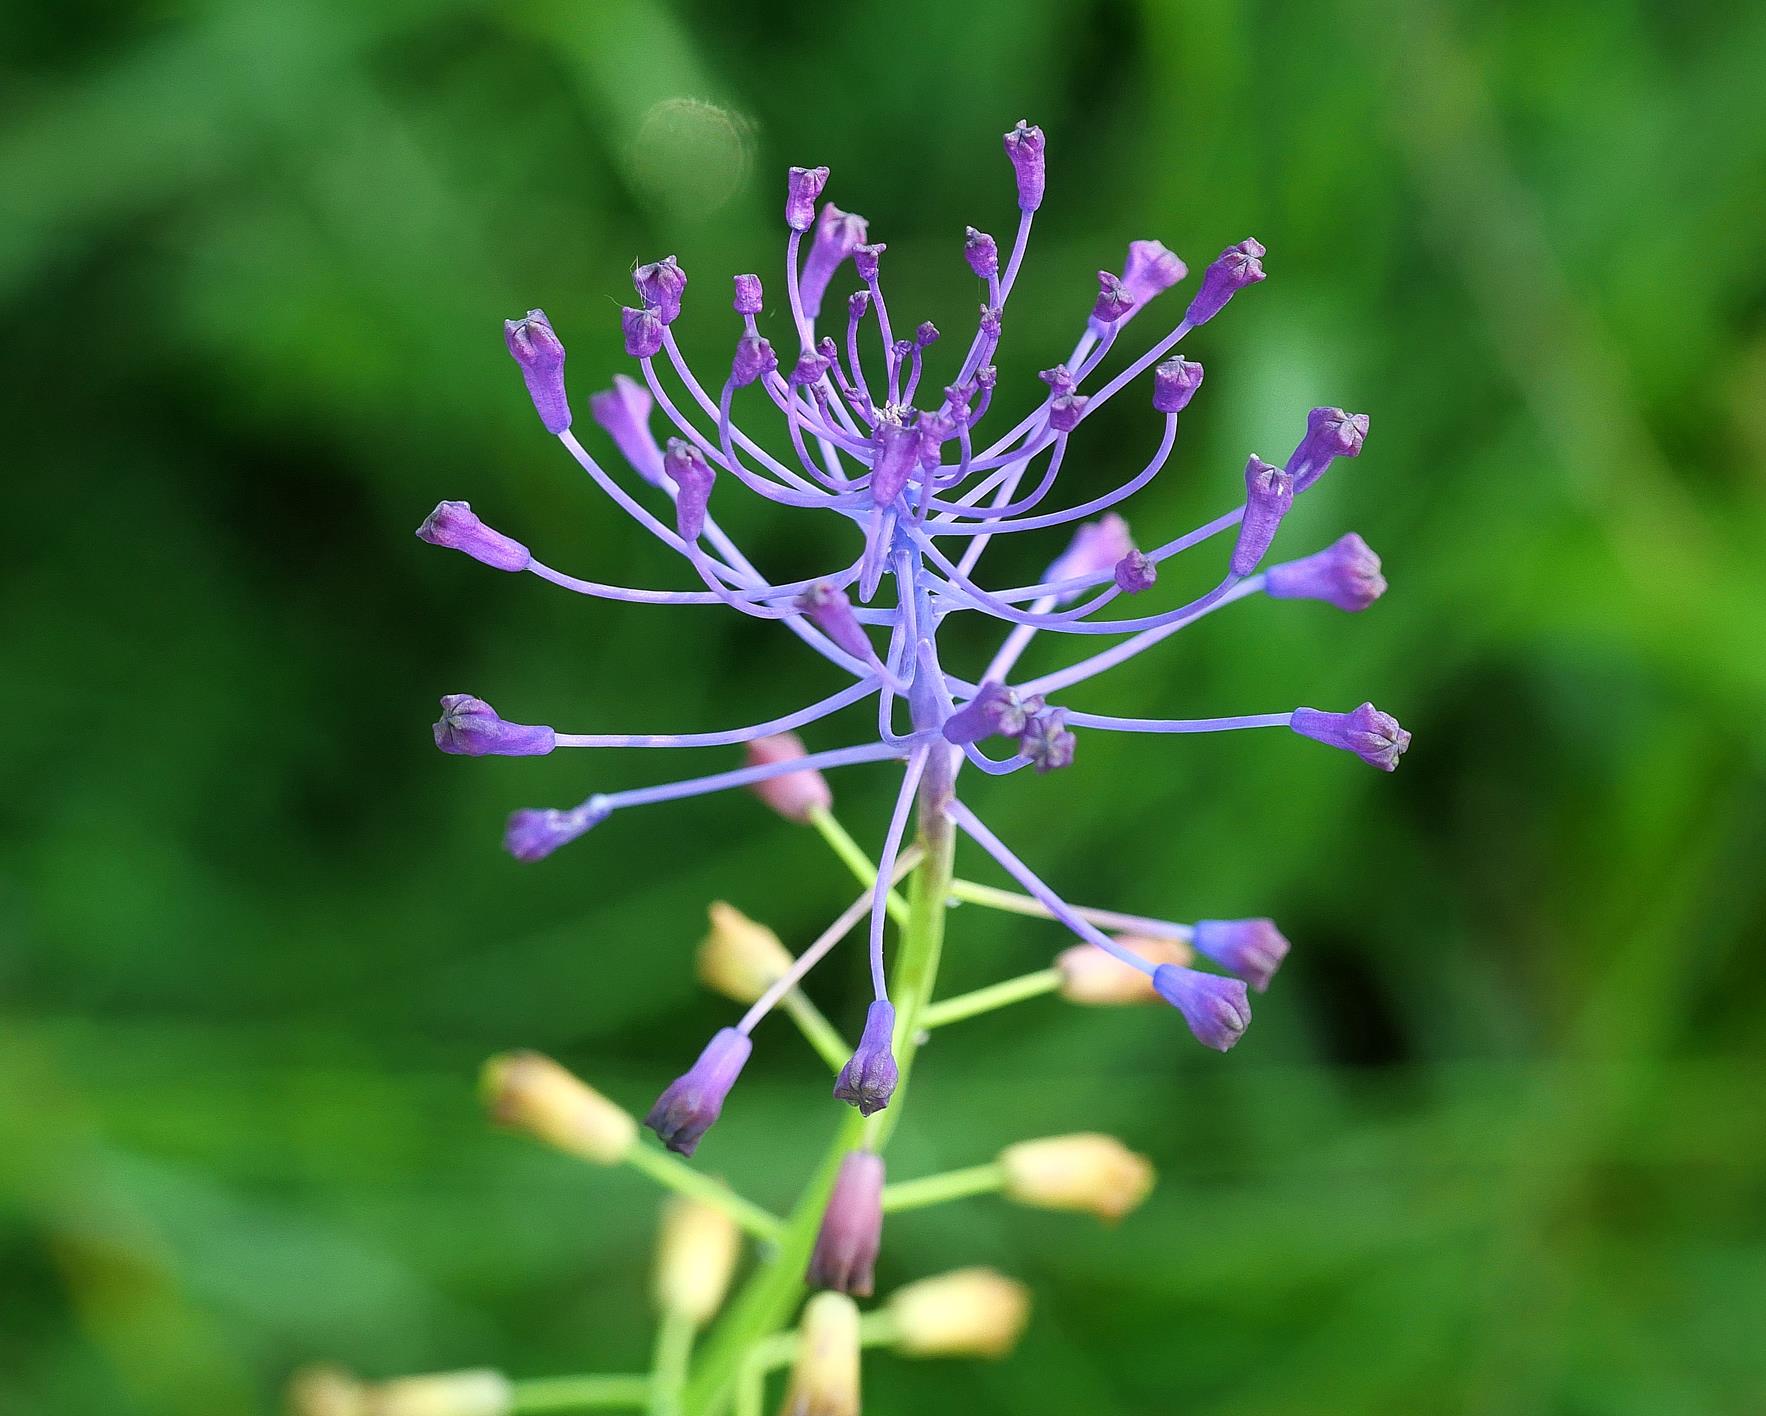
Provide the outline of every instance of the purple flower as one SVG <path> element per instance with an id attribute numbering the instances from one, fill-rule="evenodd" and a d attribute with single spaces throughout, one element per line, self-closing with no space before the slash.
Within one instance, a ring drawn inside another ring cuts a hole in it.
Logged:
<path id="1" fill-rule="evenodd" d="M 1388 772 L 1393 771 L 1411 742 L 1411 734 L 1400 727 L 1396 720 L 1367 702 L 1348 713 L 1328 712 L 1304 707 L 1294 710 L 1290 718 L 1290 728 L 1301 735 L 1354 753 L 1367 763 Z"/>
<path id="2" fill-rule="evenodd" d="M 1077 382 L 1074 375 L 1064 362 L 1040 371 L 1036 377 L 1049 386 L 1052 394 L 1056 395 L 1073 392 Z"/>
<path id="3" fill-rule="evenodd" d="M 1388 585 L 1381 573 L 1381 560 L 1357 534 L 1349 532 L 1330 546 L 1302 559 L 1271 566 L 1265 574 L 1265 592 L 1275 599 L 1312 599 L 1324 601 L 1346 611 L 1363 611 L 1384 593 Z"/>
<path id="4" fill-rule="evenodd" d="M 914 339 L 915 344 L 923 349 L 936 342 L 940 337 L 940 333 L 932 321 L 924 321 L 916 329 Z"/>
<path id="5" fill-rule="evenodd" d="M 997 342 L 1002 334 L 1002 311 L 998 306 L 982 305 L 979 310 L 978 327 L 980 332 L 984 337 Z M 982 375 L 991 373 L 990 367 L 977 371 L 977 378 L 981 379 Z M 987 386 L 983 380 L 983 387 Z"/>
<path id="6" fill-rule="evenodd" d="M 965 234 L 965 258 L 976 277 L 984 280 L 998 275 L 999 269 L 997 245 L 993 237 L 972 227 L 967 227 Z"/>
<path id="7" fill-rule="evenodd" d="M 1174 356 L 1157 365 L 1154 371 L 1153 407 L 1157 412 L 1172 413 L 1180 412 L 1187 406 L 1202 383 L 1204 372 L 1202 365 L 1179 356 Z"/>
<path id="8" fill-rule="evenodd" d="M 1076 741 L 1073 733 L 1066 728 L 1066 712 L 1060 709 L 1043 708 L 1030 715 L 1019 738 L 1019 751 L 1031 761 L 1038 774 L 1069 766 L 1073 760 Z"/>
<path id="9" fill-rule="evenodd" d="M 544 858 L 563 845 L 575 840 L 606 819 L 611 810 L 600 797 L 592 797 L 578 807 L 565 811 L 553 809 L 522 809 L 511 814 L 505 826 L 504 848 L 518 861 L 531 862 Z"/>
<path id="10" fill-rule="evenodd" d="M 664 325 L 655 307 L 647 306 L 641 309 L 621 308 L 621 322 L 625 351 L 629 357 L 641 359 L 653 357 L 662 348 Z"/>
<path id="11" fill-rule="evenodd" d="M 1089 400 L 1084 396 L 1064 391 L 1051 399 L 1048 408 L 1048 422 L 1056 432 L 1068 433 L 1077 427 L 1085 413 Z"/>
<path id="12" fill-rule="evenodd" d="M 542 310 L 533 309 L 520 320 L 505 320 L 505 339 L 509 352 L 519 365 L 531 399 L 548 433 L 557 434 L 567 431 L 572 421 L 563 379 L 565 351 Z"/>
<path id="13" fill-rule="evenodd" d="M 703 531 L 715 474 L 698 448 L 682 439 L 672 437 L 667 444 L 664 460 L 664 472 L 679 488 L 676 503 L 677 526 L 682 539 L 689 542 L 696 541 Z"/>
<path id="14" fill-rule="evenodd" d="M 1151 588 L 1156 583 L 1157 573 L 1155 564 L 1138 550 L 1132 550 L 1114 567 L 1114 578 L 1116 585 L 1126 594 L 1136 594 Z"/>
<path id="15" fill-rule="evenodd" d="M 800 280 L 800 297 L 805 314 L 813 319 L 820 314 L 822 300 L 828 285 L 839 266 L 865 241 L 869 225 L 864 218 L 841 210 L 831 203 L 826 203 L 817 222 L 810 251 L 805 260 Z"/>
<path id="16" fill-rule="evenodd" d="M 1231 1048 L 1241 1037 L 1251 1020 L 1246 984 L 1236 979 L 1228 979 L 1172 964 L 1162 964 L 1153 973 L 1153 985 L 1160 996 L 1180 1011 L 1195 1037 L 1206 1046 L 1224 1052 Z"/>
<path id="17" fill-rule="evenodd" d="M 762 282 L 756 274 L 739 274 L 733 277 L 733 307 L 737 314 L 752 315 L 761 313 L 764 301 Z"/>
<path id="18" fill-rule="evenodd" d="M 1016 176 L 1019 208 L 1025 212 L 1035 211 L 1042 204 L 1045 182 L 1045 138 L 1041 129 L 1021 119 L 1014 128 L 1003 136 L 1004 146 Z"/>
<path id="19" fill-rule="evenodd" d="M 898 1071 L 892 1048 L 895 1014 L 893 1006 L 886 1000 L 876 1000 L 870 1005 L 860 1041 L 853 1055 L 841 1070 L 833 1090 L 834 1097 L 854 1105 L 866 1117 L 886 1107 L 897 1085 Z"/>
<path id="20" fill-rule="evenodd" d="M 947 741 L 959 745 L 977 742 L 992 736 L 1017 737 L 1024 733 L 1030 718 L 1043 710 L 1043 699 L 1036 694 L 1022 699 L 1015 690 L 997 681 L 984 682 L 971 702 L 947 716 L 941 730 Z"/>
<path id="21" fill-rule="evenodd" d="M 788 172 L 785 214 L 787 225 L 794 230 L 800 232 L 809 230 L 815 219 L 815 207 L 829 176 L 829 170 L 825 165 L 811 169 L 792 167 Z"/>
<path id="22" fill-rule="evenodd" d="M 882 1157 L 869 1151 L 851 1151 L 843 1161 L 825 1209 L 805 1278 L 812 1287 L 832 1289 L 860 1297 L 871 1296 L 874 1284 L 873 1268 L 880 1246 L 883 1217 L 881 1203 L 886 1171 Z"/>
<path id="23" fill-rule="evenodd" d="M 524 571 L 531 562 L 531 554 L 526 546 L 484 525 L 463 500 L 440 502 L 414 534 L 429 544 L 458 550 L 491 567 L 510 572 Z"/>
<path id="24" fill-rule="evenodd" d="M 1131 312 L 1137 303 L 1135 298 L 1117 275 L 1107 271 L 1099 271 L 1097 275 L 1099 286 L 1099 292 L 1093 307 L 1092 318 L 1100 324 L 1110 324 L 1122 319 Z"/>
<path id="25" fill-rule="evenodd" d="M 654 400 L 646 387 L 625 375 L 619 374 L 614 376 L 613 389 L 590 395 L 589 404 L 592 418 L 607 434 L 632 467 L 651 484 L 659 485 L 663 468 L 662 454 L 648 425 Z"/>
<path id="26" fill-rule="evenodd" d="M 1359 454 L 1369 430 L 1369 420 L 1367 414 L 1350 414 L 1341 408 L 1329 407 L 1310 410 L 1307 420 L 1307 433 L 1294 458 L 1296 464 L 1323 464 L 1336 457 L 1354 457 Z"/>
<path id="27" fill-rule="evenodd" d="M 546 755 L 555 749 L 555 732 L 548 726 L 526 725 L 504 721 L 488 703 L 471 695 L 455 694 L 441 698 L 442 715 L 433 728 L 435 744 L 443 752 L 455 755 L 478 756 L 488 755 L 521 756 Z"/>
<path id="28" fill-rule="evenodd" d="M 1195 925 L 1191 942 L 1195 950 L 1263 993 L 1290 949 L 1289 943 L 1269 918 L 1253 918 L 1236 920 L 1200 920 Z"/>
<path id="29" fill-rule="evenodd" d="M 870 494 L 877 505 L 885 505 L 893 501 L 901 494 L 916 464 L 919 447 L 919 434 L 917 428 L 903 422 L 886 419 L 877 428 L 873 441 L 876 451 L 871 473 Z"/>
<path id="30" fill-rule="evenodd" d="M 1266 553 L 1283 518 L 1292 504 L 1294 492 L 1292 479 L 1285 470 L 1274 466 L 1254 455 L 1248 460 L 1245 474 L 1246 507 L 1231 560 L 1232 573 L 1241 577 L 1254 571 Z"/>
<path id="31" fill-rule="evenodd" d="M 755 335 L 744 335 L 738 342 L 732 365 L 731 377 L 736 386 L 744 387 L 753 383 L 766 373 L 776 368 L 778 361 L 768 340 Z"/>
<path id="32" fill-rule="evenodd" d="M 1127 523 L 1112 511 L 1096 521 L 1082 524 L 1066 550 L 1042 572 L 1042 583 L 1049 584 L 1085 576 L 1098 576 L 1110 571 L 1134 548 Z M 1069 591 L 1060 597 L 1063 603 L 1077 597 L 1080 591 Z"/>
<path id="33" fill-rule="evenodd" d="M 1200 290 L 1186 311 L 1185 321 L 1192 326 L 1199 326 L 1217 314 L 1237 291 L 1266 278 L 1260 262 L 1266 249 L 1254 239 L 1248 239 L 1228 248 L 1205 271 Z"/>
<path id="34" fill-rule="evenodd" d="M 804 387 L 818 383 L 828 373 L 830 362 L 827 357 L 817 352 L 805 350 L 799 357 L 788 377 L 788 382 L 795 387 Z"/>
<path id="35" fill-rule="evenodd" d="M 633 274 L 634 286 L 646 305 L 656 308 L 663 323 L 670 324 L 679 316 L 687 278 L 679 266 L 675 256 L 671 254 L 658 261 L 637 266 Z"/>
<path id="36" fill-rule="evenodd" d="M 858 244 L 853 250 L 853 260 L 855 273 L 861 281 L 869 282 L 878 279 L 880 267 L 880 256 L 887 248 L 886 243 L 879 243 Z"/>
<path id="37" fill-rule="evenodd" d="M 644 1125 L 654 1131 L 667 1148 L 684 1156 L 692 1156 L 705 1132 L 717 1121 L 725 1101 L 751 1053 L 753 1044 L 747 1035 L 732 1028 L 719 1029 L 690 1069 L 666 1088 L 644 1118 Z"/>
<path id="38" fill-rule="evenodd" d="M 1157 240 L 1138 240 L 1130 243 L 1122 277 L 1124 290 L 1137 309 L 1159 294 L 1183 280 L 1187 274 L 1186 263 Z"/>

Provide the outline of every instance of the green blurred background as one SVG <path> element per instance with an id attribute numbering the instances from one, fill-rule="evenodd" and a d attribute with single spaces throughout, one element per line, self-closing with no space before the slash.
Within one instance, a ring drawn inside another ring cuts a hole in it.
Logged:
<path id="1" fill-rule="evenodd" d="M 1072 700 L 1095 710 L 1182 715 L 1380 702 L 1417 734 L 1394 778 L 1284 735 L 1155 741 L 1087 734 L 1073 772 L 971 785 L 984 814 L 1075 899 L 1179 918 L 1270 912 L 1296 946 L 1245 1043 L 1224 1059 L 1197 1048 L 1170 1014 L 1030 1006 L 940 1034 L 891 1158 L 899 1176 L 977 1161 L 1024 1134 L 1107 1128 L 1156 1159 L 1163 1184 L 1119 1229 L 977 1201 L 892 1221 L 879 1283 L 986 1261 L 1035 1286 L 1032 1340 L 1004 1364 L 870 1362 L 871 1411 L 1161 1413 L 1736 1413 L 1766 1410 L 1766 1067 L 1763 1063 L 1766 329 L 1766 12 L 1759 5 L 1341 0 L 1308 6 L 987 0 L 751 7 L 696 0 L 223 0 L 204 7 L 72 0 L 6 7 L 0 47 L 0 254 L 8 511 L 0 649 L 13 726 L 0 801 L 0 1409 L 26 1414 L 266 1412 L 290 1367 L 323 1356 L 373 1375 L 486 1363 L 523 1375 L 641 1366 L 654 1193 L 487 1129 L 472 1096 L 477 1063 L 507 1045 L 543 1047 L 640 1110 L 730 1012 L 691 976 L 706 902 L 724 896 L 801 946 L 853 889 L 812 838 L 738 796 L 632 814 L 536 868 L 497 850 L 504 811 L 663 778 L 658 756 L 447 760 L 428 741 L 439 693 L 481 692 L 511 716 L 579 731 L 727 726 L 784 711 L 835 684 L 790 638 L 728 615 L 596 605 L 420 545 L 410 531 L 438 498 L 461 497 L 557 565 L 618 583 L 686 584 L 541 435 L 499 339 L 501 317 L 543 303 L 567 341 L 578 400 L 622 366 L 615 319 L 632 261 L 677 251 L 692 280 L 682 338 L 707 361 L 728 357 L 727 274 L 779 269 L 781 170 L 818 161 L 885 242 L 896 323 L 971 317 L 963 223 L 1010 235 L 1014 204 L 998 134 L 1026 114 L 1049 132 L 1050 194 L 1008 322 L 1002 404 L 1020 411 L 1084 320 L 1093 270 L 1154 235 L 1200 264 L 1249 232 L 1268 244 L 1271 278 L 1192 342 L 1209 372 L 1171 468 L 1129 511 L 1144 540 L 1164 539 L 1231 504 L 1246 451 L 1285 452 L 1313 402 L 1370 410 L 1370 444 L 1301 503 L 1277 549 L 1297 555 L 1355 528 L 1384 556 L 1391 594 L 1360 618 L 1305 604 L 1238 605 Z M 774 1026 L 702 1158 L 770 1205 L 785 1205 L 837 1121 L 820 1063 Z M 952 922 L 952 989 L 1043 965 L 1060 932 L 967 909 Z M 1069 493 L 1111 485 L 1142 465 L 1152 417 L 1132 395 L 1069 462 Z M 718 512 L 763 564 L 822 565 L 820 528 L 724 495 Z M 836 780 L 842 818 L 874 843 L 888 806 L 885 773 Z M 813 991 L 849 1029 L 864 1002 L 860 961 L 839 957 Z M 1060 546 L 1057 533 L 989 553 L 999 584 L 1033 574 Z M 1210 551 L 1158 593 L 1212 581 Z"/>

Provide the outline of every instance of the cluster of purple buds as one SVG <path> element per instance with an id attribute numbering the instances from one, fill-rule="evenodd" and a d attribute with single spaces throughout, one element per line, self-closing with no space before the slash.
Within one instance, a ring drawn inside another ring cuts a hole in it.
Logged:
<path id="1" fill-rule="evenodd" d="M 540 310 L 507 324 L 507 341 L 543 425 L 626 517 L 684 559 L 693 589 L 647 589 L 599 583 L 556 570 L 457 502 L 442 502 L 417 534 L 501 570 L 526 572 L 583 596 L 628 603 L 716 606 L 777 624 L 823 660 L 836 685 L 814 702 L 759 723 L 719 731 L 574 733 L 504 721 L 481 698 L 448 695 L 434 738 L 450 754 L 538 755 L 565 749 L 748 749 L 747 764 L 650 787 L 591 795 L 573 809 L 516 811 L 505 844 L 519 860 L 543 858 L 619 811 L 746 786 L 794 821 L 827 811 L 826 771 L 867 763 L 892 762 L 900 780 L 867 907 L 847 912 L 841 935 L 867 918 L 875 1002 L 834 1094 L 868 1114 L 887 1105 L 896 1082 L 893 1011 L 884 978 L 885 906 L 913 803 L 930 803 L 1058 921 L 1138 974 L 1209 1048 L 1229 1049 L 1250 1023 L 1248 988 L 1266 989 L 1289 946 L 1267 919 L 1165 925 L 1222 973 L 1146 957 L 1101 932 L 976 816 L 957 788 L 964 768 L 991 776 L 1071 768 L 1084 731 L 1175 735 L 1282 727 L 1392 771 L 1410 736 L 1373 705 L 1193 719 L 1113 717 L 1066 703 L 1067 694 L 1203 618 L 1256 594 L 1365 610 L 1385 589 L 1378 557 L 1354 534 L 1299 559 L 1263 566 L 1297 499 L 1338 460 L 1360 454 L 1368 419 L 1337 408 L 1312 409 L 1288 458 L 1247 457 L 1239 500 L 1203 526 L 1143 549 L 1115 509 L 1156 478 L 1174 453 L 1181 414 L 1201 389 L 1203 368 L 1173 348 L 1264 276 L 1264 246 L 1246 238 L 1210 261 L 1180 319 L 1113 374 L 1103 370 L 1125 328 L 1189 275 L 1185 262 L 1156 240 L 1131 242 L 1121 273 L 1100 272 L 1095 297 L 1074 286 L 1075 344 L 1023 416 L 996 437 L 980 431 L 999 385 L 994 360 L 1046 179 L 1044 134 L 1021 122 L 1004 139 L 1016 183 L 1019 223 L 1009 247 L 970 226 L 961 254 L 980 285 L 975 332 L 951 346 L 948 383 L 922 374 L 939 332 L 929 321 L 898 339 L 881 283 L 884 248 L 862 218 L 821 200 L 827 168 L 791 168 L 785 190 L 786 257 L 771 343 L 759 330 L 767 302 L 758 275 L 734 277 L 732 355 L 727 370 L 702 381 L 675 342 L 689 281 L 673 255 L 633 270 L 638 304 L 620 312 L 625 348 L 638 373 L 589 398 L 590 416 L 639 483 L 632 489 L 573 433 L 561 342 Z M 752 1028 L 840 936 L 836 934 L 711 1043 L 645 1118 L 668 1146 L 689 1155 L 718 1115 L 750 1052 Z M 798 511 L 830 512 L 847 545 L 821 575 L 774 581 L 753 564 L 717 519 L 718 504 L 741 492 Z M 1056 498 L 1070 434 L 1149 370 L 1155 446 L 1142 470 L 1115 487 L 1082 486 L 1066 506 Z M 872 1225 L 831 1217 L 875 1210 L 882 1160 L 854 1153 L 813 1266 L 824 1282 L 862 1292 L 876 1244 Z M 1211 589 L 1188 602 L 1130 617 L 1103 614 L 1113 600 L 1154 591 L 1162 563 L 1234 533 Z M 993 537 L 1064 529 L 1071 538 L 1035 585 L 983 586 L 977 569 Z M 959 671 L 946 666 L 941 631 L 952 615 L 991 618 L 1005 633 L 989 662 Z M 1055 671 L 1023 677 L 1015 669 L 1035 635 L 1108 636 L 1113 643 Z M 790 735 L 849 710 L 870 714 L 866 728 L 808 753 Z M 793 454 L 782 458 L 744 431 L 737 414 L 779 417 Z M 818 333 L 824 300 L 851 265 L 845 327 Z"/>

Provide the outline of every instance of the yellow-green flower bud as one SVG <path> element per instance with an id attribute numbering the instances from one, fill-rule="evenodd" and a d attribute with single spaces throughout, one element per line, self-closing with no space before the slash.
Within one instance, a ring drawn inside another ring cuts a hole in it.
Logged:
<path id="1" fill-rule="evenodd" d="M 775 933 L 724 901 L 716 901 L 708 909 L 710 927 L 696 955 L 699 980 L 714 991 L 744 1005 L 752 1003 L 789 969 L 794 959 Z"/>
<path id="2" fill-rule="evenodd" d="M 495 1056 L 486 1063 L 482 1077 L 482 1093 L 491 1116 L 497 1123 L 525 1132 L 561 1150 L 599 1164 L 610 1165 L 622 1162 L 637 1143 L 636 1119 L 554 1061 L 536 1052 L 523 1051 Z"/>
<path id="3" fill-rule="evenodd" d="M 895 1291 L 886 1307 L 897 1334 L 895 1347 L 911 1356 L 1003 1356 L 1015 1346 L 1029 1318 L 1030 1301 L 1026 1286 L 991 1269 L 978 1267 L 961 1269 L 915 1282 Z"/>
<path id="4" fill-rule="evenodd" d="M 1148 974 L 1124 964 L 1093 945 L 1081 943 L 1062 952 L 1054 962 L 1062 977 L 1060 992 L 1068 1001 L 1088 1006 L 1109 1006 L 1161 1002 Z M 1189 946 L 1177 941 L 1122 935 L 1117 941 L 1157 966 L 1168 963 L 1187 967 L 1195 956 Z"/>
<path id="5" fill-rule="evenodd" d="M 696 1327 L 704 1325 L 718 1310 L 727 1292 L 740 1252 L 740 1233 L 734 1221 L 721 1209 L 688 1198 L 676 1197 L 665 1203 L 654 1280 L 654 1297 L 659 1310 L 684 1317 Z"/>
<path id="6" fill-rule="evenodd" d="M 811 1298 L 804 1308 L 799 1331 L 799 1347 L 781 1416 L 858 1416 L 860 1408 L 860 1314 L 853 1299 L 839 1292 L 824 1291 Z"/>
<path id="7" fill-rule="evenodd" d="M 1004 1194 L 1018 1203 L 1040 1208 L 1087 1211 L 1112 1222 L 1143 1202 L 1155 1179 L 1152 1164 L 1111 1136 L 1094 1133 L 1079 1133 L 1024 1142 L 1007 1147 L 998 1157 L 1006 1175 Z"/>

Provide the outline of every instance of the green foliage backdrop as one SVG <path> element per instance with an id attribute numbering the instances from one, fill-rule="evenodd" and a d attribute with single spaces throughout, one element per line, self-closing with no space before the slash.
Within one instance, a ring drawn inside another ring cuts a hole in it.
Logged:
<path id="1" fill-rule="evenodd" d="M 1090 272 L 1152 235 L 1199 263 L 1249 232 L 1268 244 L 1271 276 L 1196 345 L 1210 372 L 1171 469 L 1130 511 L 1137 527 L 1171 535 L 1219 509 L 1247 450 L 1283 451 L 1314 401 L 1370 410 L 1369 449 L 1310 496 L 1283 537 L 1296 552 L 1356 528 L 1383 554 L 1393 591 L 1366 616 L 1247 602 L 1098 687 L 1087 708 L 1176 715 L 1379 701 L 1417 733 L 1395 778 L 1290 738 L 1085 741 L 1073 772 L 980 787 L 988 815 L 1077 898 L 1164 915 L 1272 913 L 1297 946 L 1243 1046 L 1225 1059 L 1199 1050 L 1171 1017 L 1034 1006 L 939 1037 L 893 1159 L 907 1173 L 972 1162 L 1018 1135 L 1100 1126 L 1156 1159 L 1163 1183 L 1119 1229 L 976 1202 L 892 1221 L 881 1282 L 987 1261 L 1035 1285 L 1033 1340 L 1003 1365 L 871 1363 L 870 1410 L 975 1412 L 1740 1414 L 1766 1399 L 1766 1058 L 1762 1058 L 1766 445 L 1766 11 L 1752 4 L 922 0 L 774 7 L 682 0 L 217 0 L 204 6 L 73 0 L 0 17 L 0 293 L 8 534 L 0 569 L 0 659 L 10 722 L 0 807 L 0 1409 L 141 1416 L 267 1411 L 291 1365 L 331 1356 L 373 1375 L 477 1363 L 533 1374 L 641 1364 L 652 1193 L 487 1130 L 471 1093 L 478 1060 L 507 1045 L 541 1046 L 640 1109 L 727 1014 L 690 976 L 705 903 L 724 896 L 801 944 L 851 893 L 815 841 L 737 798 L 652 810 L 527 869 L 496 850 L 502 813 L 657 777 L 655 759 L 445 760 L 427 742 L 439 693 L 482 692 L 512 716 L 577 729 L 723 726 L 794 707 L 828 681 L 789 638 L 709 613 L 590 605 L 421 546 L 409 533 L 437 498 L 462 497 L 561 565 L 616 582 L 679 583 L 539 433 L 498 337 L 503 315 L 543 303 L 567 339 L 578 398 L 612 374 L 629 263 L 675 250 L 690 274 L 688 346 L 721 356 L 728 272 L 777 268 L 782 167 L 818 161 L 891 249 L 892 307 L 957 330 L 974 300 L 958 251 L 964 222 L 1005 231 L 1012 204 L 998 133 L 1026 114 L 1050 133 L 1050 197 L 1008 328 L 1007 386 L 1063 353 L 1086 310 Z M 819 1063 L 783 1028 L 767 1039 L 705 1158 L 768 1202 L 784 1203 L 836 1120 Z M 1041 965 L 1059 933 L 966 910 L 952 922 L 952 987 Z M 1110 486 L 1144 457 L 1146 420 L 1125 413 L 1094 434 L 1071 485 Z M 742 507 L 727 518 L 764 562 L 815 565 L 803 522 Z M 839 778 L 841 816 L 874 840 L 887 805 L 880 774 Z M 848 1028 L 863 1003 L 857 963 L 841 960 L 816 991 Z M 1001 571 L 1039 569 L 1048 544 L 999 550 Z"/>

